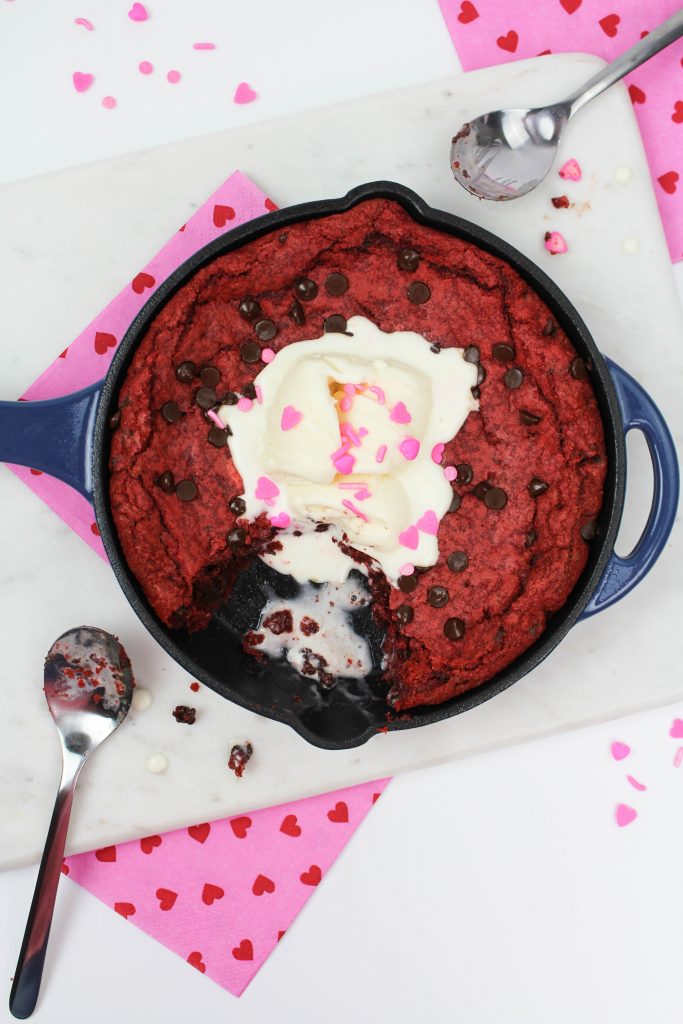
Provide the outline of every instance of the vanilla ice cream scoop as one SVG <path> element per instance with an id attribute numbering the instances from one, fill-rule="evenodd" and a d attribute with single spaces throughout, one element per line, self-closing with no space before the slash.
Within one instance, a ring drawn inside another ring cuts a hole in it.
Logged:
<path id="1" fill-rule="evenodd" d="M 464 360 L 461 348 L 436 349 L 415 332 L 385 333 L 364 316 L 351 318 L 345 334 L 330 334 L 285 346 L 254 380 L 257 398 L 219 409 L 220 418 L 231 428 L 230 453 L 243 481 L 247 517 L 254 518 L 265 511 L 278 529 L 282 550 L 264 557 L 270 565 L 302 582 L 344 581 L 356 563 L 338 547 L 341 541 L 373 558 L 392 583 L 416 565 L 427 566 L 437 562 L 437 526 L 450 505 L 455 468 L 441 465 L 444 444 L 456 434 L 470 412 L 479 408 L 471 389 L 476 385 L 477 367 Z"/>

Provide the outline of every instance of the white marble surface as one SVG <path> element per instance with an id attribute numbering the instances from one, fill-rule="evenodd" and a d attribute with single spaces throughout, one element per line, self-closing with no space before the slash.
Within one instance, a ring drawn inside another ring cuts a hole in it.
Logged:
<path id="1" fill-rule="evenodd" d="M 580 159 L 587 176 L 572 191 L 581 201 L 558 220 L 548 202 L 561 180 L 550 181 L 535 195 L 506 206 L 482 206 L 451 183 L 446 160 L 452 126 L 501 100 L 524 104 L 570 89 L 594 70 L 592 57 L 555 57 L 512 67 L 503 67 L 129 156 L 3 188 L 0 192 L 0 272 L 4 287 L 3 398 L 16 395 L 130 277 L 130 267 L 143 263 L 200 201 L 237 165 L 282 204 L 337 194 L 362 181 L 388 176 L 413 187 L 434 205 L 455 211 L 495 230 L 548 269 L 583 314 L 600 347 L 638 377 L 654 395 L 680 440 L 681 317 L 641 146 L 626 93 L 616 88 L 569 126 L 562 154 Z M 544 665 L 498 698 L 461 717 L 426 729 L 377 737 L 358 750 L 329 753 L 308 746 L 288 729 L 233 707 L 206 690 L 196 698 L 200 720 L 193 730 L 175 725 L 169 710 L 189 697 L 188 680 L 136 623 L 109 570 L 6 470 L 1 471 L 4 531 L 0 541 L 0 631 L 6 677 L 14 686 L 6 740 L 0 753 L 0 795 L 5 814 L 0 863 L 7 865 L 35 858 L 42 842 L 58 763 L 57 746 L 39 688 L 42 657 L 56 634 L 85 618 L 123 636 L 141 683 L 155 694 L 152 709 L 134 716 L 85 770 L 70 836 L 71 851 L 269 804 L 569 728 L 680 698 L 683 681 L 670 667 L 681 663 L 679 534 L 675 531 L 665 557 L 638 590 L 618 606 L 576 627 Z M 625 529 L 632 540 L 649 504 L 649 473 L 641 450 L 634 453 Z M 234 736 L 250 736 L 257 754 L 240 784 L 224 768 L 225 754 Z M 551 258 L 542 247 L 543 231 L 558 225 L 572 247 L 567 257 Z M 171 768 L 164 776 L 147 775 L 143 761 L 156 749 L 168 753 Z M 618 166 L 628 166 L 634 174 L 627 186 L 614 180 Z M 639 252 L 628 256 L 622 247 L 627 237 L 638 240 Z"/>

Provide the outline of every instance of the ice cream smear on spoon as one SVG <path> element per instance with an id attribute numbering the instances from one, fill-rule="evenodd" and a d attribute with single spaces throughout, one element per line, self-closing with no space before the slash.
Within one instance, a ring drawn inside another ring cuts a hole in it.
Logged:
<path id="1" fill-rule="evenodd" d="M 471 389 L 477 385 L 477 367 L 464 359 L 462 348 L 439 348 L 414 331 L 383 332 L 367 318 L 350 318 L 345 331 L 294 343 L 280 350 L 254 381 L 257 399 L 219 408 L 219 416 L 232 432 L 229 441 L 231 456 L 243 482 L 247 519 L 266 513 L 277 531 L 280 550 L 262 556 L 269 565 L 301 582 L 344 582 L 358 563 L 343 549 L 348 546 L 371 557 L 393 585 L 408 567 L 433 565 L 438 558 L 437 527 L 451 504 L 454 467 L 442 466 L 443 446 L 458 432 L 470 412 L 479 409 Z"/>

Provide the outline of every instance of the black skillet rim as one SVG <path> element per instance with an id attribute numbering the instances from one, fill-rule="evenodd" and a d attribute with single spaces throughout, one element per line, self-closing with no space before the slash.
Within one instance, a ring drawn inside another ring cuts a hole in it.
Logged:
<path id="1" fill-rule="evenodd" d="M 625 489 L 625 443 L 619 406 L 608 368 L 584 322 L 566 296 L 544 272 L 519 251 L 490 232 L 455 215 L 431 207 L 407 186 L 385 180 L 362 184 L 337 199 L 313 201 L 273 211 L 226 232 L 192 255 L 161 284 L 133 320 L 121 341 L 104 382 L 95 425 L 93 445 L 94 508 L 101 537 L 116 579 L 136 614 L 151 635 L 187 672 L 230 701 L 255 713 L 290 726 L 309 743 L 323 749 L 349 749 L 363 744 L 378 732 L 397 731 L 440 722 L 482 704 L 518 681 L 548 656 L 576 622 L 600 581 L 614 546 L 622 514 Z M 315 219 L 346 211 L 364 200 L 382 198 L 397 201 L 416 222 L 466 240 L 509 263 L 545 302 L 577 351 L 592 361 L 590 377 L 603 422 L 608 468 L 598 534 L 592 542 L 588 563 L 565 604 L 547 625 L 540 637 L 504 670 L 476 688 L 443 703 L 410 709 L 410 718 L 398 717 L 380 725 L 371 725 L 353 735 L 333 741 L 310 731 L 294 713 L 268 708 L 245 699 L 178 648 L 169 629 L 153 613 L 123 556 L 109 507 L 109 420 L 119 387 L 136 346 L 153 317 L 188 279 L 211 260 L 263 235 L 302 220 Z"/>

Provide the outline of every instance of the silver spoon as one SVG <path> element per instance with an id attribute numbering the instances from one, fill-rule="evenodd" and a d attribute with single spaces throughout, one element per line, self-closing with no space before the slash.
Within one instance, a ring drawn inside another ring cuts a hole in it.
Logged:
<path id="1" fill-rule="evenodd" d="M 450 160 L 455 179 L 471 193 L 480 198 L 492 200 L 511 200 L 529 193 L 546 177 L 553 163 L 560 137 L 570 118 L 586 104 L 638 66 L 683 35 L 683 10 L 681 10 L 624 53 L 621 57 L 600 71 L 566 100 L 549 106 L 531 109 L 506 109 L 489 112 L 463 125 L 452 140 Z"/>
<path id="2" fill-rule="evenodd" d="M 124 720 L 130 707 L 134 684 L 130 662 L 123 647 L 116 638 L 98 628 L 80 627 L 64 633 L 52 646 L 45 661 L 44 690 L 48 705 L 61 739 L 63 761 L 62 776 L 48 833 L 10 996 L 9 1009 L 16 1018 L 25 1019 L 33 1013 L 38 997 L 64 851 L 74 792 L 80 770 L 88 757 Z"/>

